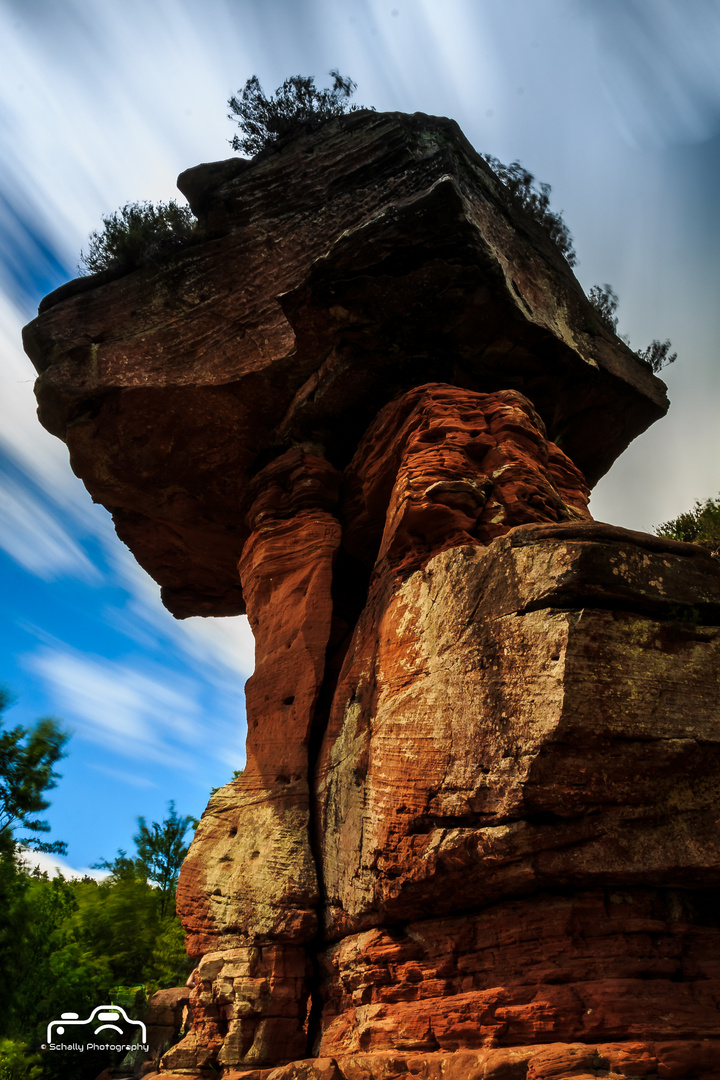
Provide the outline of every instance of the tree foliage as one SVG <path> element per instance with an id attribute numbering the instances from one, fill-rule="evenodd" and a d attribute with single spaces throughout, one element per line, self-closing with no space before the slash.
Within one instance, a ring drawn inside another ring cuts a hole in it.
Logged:
<path id="1" fill-rule="evenodd" d="M 4 842 L 0 849 L 0 1080 L 93 1080 L 105 1067 L 118 1067 L 124 1052 L 105 1049 L 40 1053 L 48 1022 L 68 1009 L 88 1017 L 96 1006 L 113 1002 L 124 1005 L 130 1016 L 140 1019 L 148 999 L 156 990 L 184 984 L 193 965 L 185 953 L 183 929 L 175 913 L 174 894 L 179 866 L 187 851 L 185 835 L 195 819 L 178 815 L 171 801 L 166 821 L 149 825 L 139 817 L 135 859 L 120 851 L 113 863 L 103 863 L 112 873 L 101 883 L 91 878 L 67 881 L 59 873 L 51 881 L 45 873 L 29 869 L 21 860 L 20 844 L 53 851 L 63 848 L 15 835 L 15 830 L 46 832 L 47 825 L 35 816 L 49 805 L 42 795 L 59 779 L 53 767 L 63 755 L 67 737 L 54 721 L 41 720 L 31 728 L 0 729 L 0 813 Z M 8 694 L 1 693 L 0 711 L 8 705 Z"/>
<path id="2" fill-rule="evenodd" d="M 720 554 L 720 492 L 717 498 L 709 498 L 703 501 L 696 500 L 692 510 L 681 514 L 676 518 L 661 524 L 654 531 L 659 536 L 691 543 L 707 548 L 714 554 Z"/>
<path id="3" fill-rule="evenodd" d="M 134 859 L 128 857 L 126 851 L 120 849 L 114 861 L 100 860 L 94 868 L 108 870 L 115 881 L 130 881 L 136 878 L 154 883 L 158 892 L 161 917 L 175 912 L 171 902 L 174 898 L 180 869 L 189 849 L 184 840 L 188 830 L 197 828 L 198 822 L 193 816 L 177 816 L 174 801 L 170 800 L 168 817 L 161 823 L 153 822 L 149 828 L 144 817 L 138 817 L 138 833 L 133 837 L 137 853 Z"/>
<path id="4" fill-rule="evenodd" d="M 0 1080 L 41 1080 L 43 1072 L 40 1054 L 30 1052 L 26 1044 L 18 1040 L 0 1038 Z"/>
<path id="5" fill-rule="evenodd" d="M 48 842 L 40 840 L 37 834 L 50 832 L 49 824 L 37 816 L 49 807 L 50 803 L 44 796 L 45 792 L 55 787 L 59 776 L 55 769 L 57 762 L 65 756 L 65 745 L 69 737 L 54 719 L 42 718 L 30 729 L 20 725 L 4 731 L 2 714 L 10 702 L 9 695 L 0 689 L 0 850 L 8 851 L 20 844 L 38 851 L 64 854 L 66 845 L 60 841 Z"/>
<path id="6" fill-rule="evenodd" d="M 161 899 L 161 915 L 165 914 L 175 893 L 180 869 L 189 849 L 189 844 L 184 843 L 187 830 L 197 828 L 198 821 L 190 816 L 180 817 L 176 814 L 174 800 L 169 802 L 169 816 L 160 824 L 154 821 L 149 828 L 143 816 L 138 818 L 138 832 L 133 838 L 136 845 L 139 860 L 145 869 L 149 880 L 155 883 L 160 891 Z"/>
<path id="7" fill-rule="evenodd" d="M 349 112 L 358 111 L 361 107 L 347 102 L 356 89 L 357 84 L 334 69 L 329 72 L 334 82 L 330 89 L 318 90 L 313 76 L 291 76 L 269 97 L 265 96 L 257 76 L 248 79 L 243 90 L 229 98 L 228 105 L 231 110 L 227 117 L 237 122 L 243 137 L 236 134 L 231 141 L 233 150 L 252 156 L 283 138 L 312 129 L 334 117 Z"/>
<path id="8" fill-rule="evenodd" d="M 0 1037 L 7 1040 L 18 1063 L 26 1059 L 29 1077 L 36 1061 L 35 1052 L 44 1041 L 47 1022 L 69 1009 L 88 1016 L 96 1005 L 113 1002 L 123 1005 L 131 1016 L 141 1019 L 146 1001 L 159 989 L 183 984 L 193 965 L 185 953 L 183 931 L 177 916 L 162 914 L 160 890 L 149 883 L 138 863 L 126 859 L 120 871 L 99 882 L 90 878 L 66 882 L 60 874 L 52 880 L 6 856 L 0 859 Z M 42 1080 L 61 1080 L 70 1075 L 76 1080 L 93 1080 L 103 1068 L 120 1062 L 105 1050 L 97 1052 L 43 1054 Z"/>
<path id="9" fill-rule="evenodd" d="M 159 263 L 194 239 L 195 219 L 190 209 L 172 200 L 166 203 L 137 202 L 129 203 L 108 216 L 103 216 L 103 230 L 91 232 L 87 253 L 81 250 L 79 269 L 83 272 L 93 273 L 105 270 L 118 270 L 129 271 L 150 263 Z"/>
<path id="10" fill-rule="evenodd" d="M 570 232 L 560 212 L 550 210 L 550 201 L 551 185 L 542 182 L 536 188 L 534 175 L 517 160 L 507 166 L 491 155 L 484 153 L 483 158 L 503 184 L 511 199 L 518 204 L 546 230 L 570 266 L 574 266 L 577 260 Z"/>

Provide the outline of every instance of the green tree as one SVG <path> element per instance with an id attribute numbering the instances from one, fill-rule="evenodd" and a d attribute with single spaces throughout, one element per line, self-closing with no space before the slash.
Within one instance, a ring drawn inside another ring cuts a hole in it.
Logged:
<path id="1" fill-rule="evenodd" d="M 150 263 L 158 263 L 193 240 L 195 235 L 195 219 L 190 209 L 172 200 L 166 203 L 136 202 L 127 204 L 117 211 L 103 218 L 103 230 L 91 232 L 87 253 L 81 250 L 79 269 L 82 273 L 93 273 L 105 270 L 129 271 Z"/>
<path id="2" fill-rule="evenodd" d="M 314 77 L 291 76 L 276 90 L 274 96 L 266 97 L 256 75 L 248 79 L 242 91 L 227 100 L 231 111 L 228 118 L 237 122 L 242 132 L 242 137 L 235 135 L 231 141 L 233 150 L 252 156 L 284 137 L 310 130 L 334 117 L 347 112 L 358 111 L 361 107 L 355 104 L 349 105 L 348 100 L 356 89 L 357 84 L 334 69 L 329 73 L 333 79 L 332 88 L 320 90 L 316 87 Z"/>
<path id="3" fill-rule="evenodd" d="M 189 849 L 189 843 L 184 843 L 188 830 L 197 828 L 198 820 L 190 816 L 179 817 L 176 813 L 174 801 L 169 802 L 169 816 L 160 824 L 154 821 L 149 828 L 144 817 L 138 817 L 138 832 L 133 838 L 137 849 L 139 860 L 146 869 L 148 879 L 156 884 L 160 892 L 161 900 L 160 914 L 162 918 L 170 909 L 174 915 L 173 903 L 180 869 Z"/>
<path id="4" fill-rule="evenodd" d="M 23 972 L 28 959 L 27 940 L 31 920 L 27 902 L 29 875 L 14 851 L 0 852 L 0 1035 L 10 1035 L 15 1018 L 18 984 L 16 973 Z"/>
<path id="5" fill-rule="evenodd" d="M 48 842 L 40 840 L 36 834 L 50 832 L 50 825 L 36 816 L 49 807 L 50 803 L 43 794 L 56 786 L 59 776 L 54 767 L 65 755 L 64 748 L 69 737 L 54 719 L 42 718 L 30 729 L 19 725 L 4 731 L 2 714 L 10 702 L 9 695 L 0 689 L 0 851 L 10 852 L 20 845 L 48 853 L 65 854 L 67 846 L 61 841 Z M 17 830 L 23 830 L 24 835 L 16 835 Z"/>
<path id="6" fill-rule="evenodd" d="M 144 817 L 138 817 L 138 831 L 133 838 L 138 856 L 132 860 L 122 848 L 113 861 L 102 860 L 95 864 L 95 868 L 108 870 L 115 881 L 129 880 L 133 877 L 156 884 L 160 902 L 160 915 L 174 914 L 174 899 L 180 868 L 189 848 L 189 844 L 184 841 L 189 828 L 195 829 L 199 822 L 191 816 L 178 816 L 175 810 L 175 802 L 170 800 L 168 817 L 161 823 L 153 822 L 149 827 Z"/>
<path id="7" fill-rule="evenodd" d="M 693 543 L 708 549 L 714 554 L 720 554 L 720 492 L 717 498 L 709 498 L 703 501 L 696 500 L 692 510 L 681 514 L 676 518 L 661 524 L 654 530 L 656 535 L 676 540 Z"/>

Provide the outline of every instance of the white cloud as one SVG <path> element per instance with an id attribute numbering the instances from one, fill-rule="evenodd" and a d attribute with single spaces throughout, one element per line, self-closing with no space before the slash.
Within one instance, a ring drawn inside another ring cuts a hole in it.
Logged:
<path id="1" fill-rule="evenodd" d="M 673 0 L 657 0 L 650 6 L 643 0 L 607 0 L 602 4 L 586 5 L 586 13 L 594 24 L 598 47 L 599 67 L 603 87 L 624 137 L 634 146 L 662 147 L 706 141 L 720 129 L 720 73 L 716 64 L 720 39 L 720 7 L 705 0 L 685 0 L 681 6 Z"/>
<path id="2" fill-rule="evenodd" d="M 233 618 L 213 618 L 193 617 L 177 624 L 179 634 L 184 637 L 183 648 L 198 660 L 226 667 L 230 671 L 246 678 L 251 674 L 254 668 L 254 638 L 246 615 Z"/>
<path id="3" fill-rule="evenodd" d="M 34 851 L 27 849 L 21 849 L 21 860 L 31 870 L 37 868 L 40 872 L 47 873 L 49 877 L 53 878 L 59 873 L 67 880 L 88 877 L 101 881 L 109 876 L 109 871 L 100 870 L 92 868 L 85 868 L 77 869 L 73 868 L 58 856 Z"/>

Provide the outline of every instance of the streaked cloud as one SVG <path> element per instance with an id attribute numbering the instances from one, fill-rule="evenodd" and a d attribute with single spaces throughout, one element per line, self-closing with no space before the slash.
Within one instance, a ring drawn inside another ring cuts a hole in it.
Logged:
<path id="1" fill-rule="evenodd" d="M 109 562 L 117 579 L 129 593 L 130 599 L 126 609 L 120 612 L 120 626 L 127 635 L 142 640 L 149 628 L 166 638 L 205 669 L 209 678 L 229 677 L 236 686 L 253 672 L 254 664 L 254 640 L 246 617 L 226 618 L 209 618 L 195 617 L 177 621 L 161 604 L 159 586 L 137 563 L 127 547 L 116 540 L 107 552 Z M 118 625 L 117 615 L 113 615 L 114 625 Z"/>
<path id="2" fill-rule="evenodd" d="M 131 787 L 143 788 L 154 787 L 158 786 L 155 782 L 147 778 L 136 773 L 132 773 L 118 769 L 95 763 L 90 763 L 87 767 Z"/>
<path id="3" fill-rule="evenodd" d="M 602 84 L 619 128 L 633 146 L 665 147 L 705 141 L 720 131 L 720 5 L 712 0 L 655 0 L 649 5 L 646 0 L 589 0 L 583 5 L 595 29 Z"/>
<path id="4" fill-rule="evenodd" d="M 23 568 L 48 582 L 62 576 L 73 576 L 89 583 L 99 583 L 103 576 L 88 558 L 77 541 L 31 491 L 12 480 L 0 471 L 0 547 Z"/>
<path id="5" fill-rule="evenodd" d="M 68 724 L 80 737 L 96 744 L 123 758 L 157 762 L 187 772 L 194 772 L 196 764 L 191 750 L 201 742 L 202 732 L 200 697 L 201 689 L 197 681 L 174 670 L 157 670 L 152 674 L 143 673 L 136 665 L 82 654 L 68 648 L 47 647 L 26 658 L 26 666 L 44 681 Z"/>

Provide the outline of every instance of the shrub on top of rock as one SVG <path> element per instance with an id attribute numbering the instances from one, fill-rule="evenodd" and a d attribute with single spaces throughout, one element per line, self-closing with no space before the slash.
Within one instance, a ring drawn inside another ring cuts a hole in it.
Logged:
<path id="1" fill-rule="evenodd" d="M 232 149 L 252 156 L 287 136 L 310 130 L 332 118 L 347 112 L 359 111 L 362 107 L 355 104 L 349 105 L 348 100 L 355 91 L 357 84 L 334 69 L 329 72 L 333 80 L 333 88 L 320 90 L 315 85 L 314 77 L 291 76 L 269 97 L 265 96 L 257 76 L 248 79 L 241 93 L 231 96 L 228 102 L 231 112 L 227 118 L 237 121 L 243 136 L 235 135 L 231 141 Z"/>
<path id="2" fill-rule="evenodd" d="M 516 202 L 546 230 L 570 266 L 574 266 L 577 259 L 569 229 L 562 217 L 562 213 L 550 210 L 549 201 L 551 186 L 547 183 L 541 183 L 536 188 L 534 175 L 518 161 L 514 161 L 508 167 L 490 154 L 482 154 L 484 159 L 503 184 L 512 201 Z"/>
<path id="3" fill-rule="evenodd" d="M 613 333 L 618 334 L 618 318 L 616 314 L 618 303 L 618 297 L 609 283 L 602 285 L 596 285 L 591 288 L 588 294 L 588 298 L 603 325 Z M 671 352 L 672 347 L 669 338 L 663 342 L 655 339 L 644 349 L 636 350 L 636 357 L 656 374 L 664 367 L 674 362 L 677 358 L 677 352 Z M 626 334 L 617 335 L 630 346 L 630 340 Z"/>
<path id="4" fill-rule="evenodd" d="M 606 284 L 593 286 L 588 293 L 588 298 L 601 321 L 610 332 L 617 333 L 618 319 L 616 313 L 618 305 L 618 296 L 610 285 Z"/>
<path id="5" fill-rule="evenodd" d="M 87 252 L 81 251 L 79 268 L 82 273 L 94 273 L 105 270 L 133 270 L 143 265 L 161 262 L 194 238 L 195 219 L 190 209 L 172 200 L 166 203 L 137 202 L 127 203 L 118 211 L 103 217 L 103 230 L 91 232 Z"/>
<path id="6" fill-rule="evenodd" d="M 655 339 L 644 349 L 638 350 L 637 355 L 641 361 L 649 366 L 654 373 L 658 372 L 664 367 L 674 362 L 677 358 L 677 353 L 670 351 L 672 347 L 669 338 L 662 342 L 657 339 Z"/>

